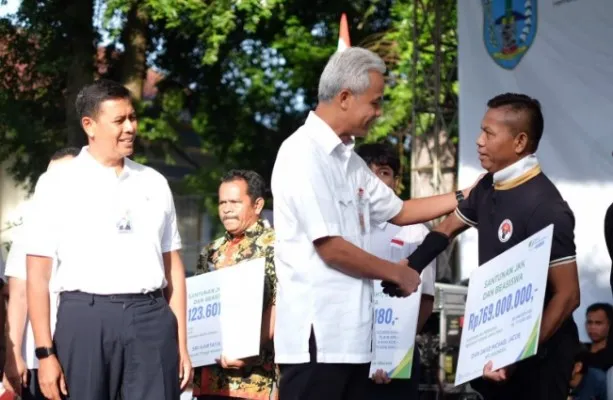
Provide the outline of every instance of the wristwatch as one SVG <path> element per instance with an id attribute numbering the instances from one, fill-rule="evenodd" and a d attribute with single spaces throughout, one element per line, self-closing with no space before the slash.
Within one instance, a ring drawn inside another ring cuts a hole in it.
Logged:
<path id="1" fill-rule="evenodd" d="M 51 347 L 39 347 L 35 349 L 35 356 L 40 360 L 48 357 L 55 354 L 55 349 Z"/>
<path id="2" fill-rule="evenodd" d="M 457 190 L 455 193 L 456 198 L 458 203 L 462 202 L 465 198 L 463 192 L 461 190 Z"/>

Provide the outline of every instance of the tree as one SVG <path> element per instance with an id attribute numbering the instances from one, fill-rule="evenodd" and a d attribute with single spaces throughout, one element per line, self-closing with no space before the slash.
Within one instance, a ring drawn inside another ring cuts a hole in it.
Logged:
<path id="1" fill-rule="evenodd" d="M 455 160 L 458 130 L 457 123 L 457 98 L 458 94 L 457 59 L 456 2 L 441 2 L 434 0 L 398 0 L 391 7 L 392 24 L 389 30 L 368 37 L 362 44 L 383 56 L 390 70 L 383 117 L 374 128 L 369 140 L 390 140 L 396 144 L 403 161 L 404 170 L 412 173 L 404 175 L 404 195 L 420 196 L 450 192 L 456 169 Z M 411 178 L 417 182 L 411 188 Z"/>
<path id="2" fill-rule="evenodd" d="M 318 78 L 323 66 L 336 49 L 338 37 L 338 22 L 342 11 L 348 12 L 353 29 L 352 36 L 356 41 L 389 24 L 389 1 L 333 2 L 299 0 L 267 3 L 270 8 L 257 8 L 260 2 L 251 2 L 251 6 L 230 8 L 234 13 L 206 13 L 214 4 L 202 5 L 206 9 L 197 12 L 190 8 L 161 14 L 151 11 L 152 19 L 156 21 L 152 26 L 151 39 L 165 44 L 156 54 L 155 63 L 165 74 L 166 78 L 158 87 L 160 92 L 149 108 L 158 112 L 148 116 L 141 131 L 149 139 L 163 139 L 180 144 L 185 129 L 196 133 L 203 153 L 207 155 L 196 172 L 187 178 L 184 190 L 204 195 L 210 213 L 215 207 L 219 178 L 224 171 L 237 167 L 254 169 L 269 179 L 278 147 L 304 120 L 306 112 L 316 104 Z M 203 36 L 216 23 L 233 29 L 223 30 L 224 40 L 217 45 L 216 36 Z M 189 123 L 176 119 L 186 109 Z M 190 24 L 194 14 L 199 23 Z"/>
<path id="3" fill-rule="evenodd" d="M 192 157 L 188 162 L 199 170 L 187 182 L 185 189 L 209 194 L 216 191 L 218 176 L 226 169 L 238 166 L 255 169 L 268 178 L 279 145 L 303 120 L 308 109 L 315 105 L 318 76 L 326 61 L 336 49 L 340 13 L 347 12 L 352 30 L 352 38 L 357 41 L 390 26 L 389 9 L 392 0 L 370 0 L 327 2 L 322 0 L 222 0 L 211 2 L 192 0 L 173 2 L 162 0 L 97 0 L 96 7 L 105 11 L 105 27 L 110 28 L 113 40 L 101 57 L 93 44 L 101 38 L 90 18 L 92 7 L 65 0 L 36 1 L 24 0 L 14 21 L 2 20 L 0 33 L 6 38 L 0 75 L 3 86 L 0 101 L 3 146 L 0 152 L 0 160 L 11 160 L 11 172 L 22 182 L 34 181 L 43 170 L 50 153 L 67 143 L 74 143 L 77 131 L 65 128 L 67 122 L 74 121 L 72 102 L 77 89 L 92 77 L 103 76 L 121 80 L 138 96 L 142 91 L 145 67 L 154 67 L 164 75 L 154 99 L 140 99 L 139 154 L 160 153 L 161 157 L 170 152 L 191 158 L 181 152 L 185 142 L 195 139 L 204 157 Z M 73 42 L 66 38 L 80 36 Z"/>
<path id="4" fill-rule="evenodd" d="M 68 143 L 75 145 L 83 142 L 74 113 L 74 100 L 79 87 L 93 79 L 93 0 L 51 0 L 43 2 L 32 0 L 23 0 L 15 19 L 5 18 L 0 20 L 0 134 L 1 140 L 0 161 L 9 161 L 9 171 L 18 181 L 28 184 L 34 181 L 46 168 L 50 155 L 58 148 Z"/>

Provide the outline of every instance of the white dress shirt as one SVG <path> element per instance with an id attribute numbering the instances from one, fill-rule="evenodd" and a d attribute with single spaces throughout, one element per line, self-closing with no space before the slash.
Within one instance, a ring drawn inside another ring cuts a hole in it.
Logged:
<path id="1" fill-rule="evenodd" d="M 25 224 L 27 235 L 26 254 L 57 258 L 59 264 L 55 284 L 59 292 L 77 290 L 90 293 L 107 294 L 145 293 L 164 288 L 166 284 L 162 254 L 181 248 L 172 193 L 165 178 L 154 170 L 125 158 L 122 172 L 118 176 L 114 168 L 107 168 L 93 158 L 85 146 L 77 157 L 58 166 L 42 175 L 37 184 L 33 200 L 33 210 Z"/>
<path id="2" fill-rule="evenodd" d="M 6 277 L 25 281 L 27 277 L 24 226 L 22 224 L 16 234 L 8 254 L 5 273 Z M 23 335 L 21 353 L 28 369 L 37 369 L 39 365 L 38 360 L 35 355 L 35 344 L 32 327 L 29 318 L 27 317 L 25 330 Z M 57 263 L 54 257 L 53 262 L 50 284 L 50 322 L 51 334 L 53 335 L 55 329 L 57 313 L 58 299 L 58 294 L 54 289 L 55 277 L 57 269 Z M 27 207 L 26 212 L 30 209 Z"/>
<path id="3" fill-rule="evenodd" d="M 420 224 L 405 226 L 402 227 L 386 222 L 376 225 L 372 227 L 371 235 L 372 253 L 378 257 L 390 261 L 409 257 L 423 241 L 425 237 L 430 231 L 424 224 Z M 436 258 L 421 272 L 421 280 L 422 294 L 434 296 L 435 292 L 436 270 Z M 392 256 L 395 251 L 398 257 Z M 375 281 L 375 284 L 380 284 L 380 281 Z"/>
<path id="4" fill-rule="evenodd" d="M 304 363 L 310 360 L 308 344 L 312 326 L 317 344 L 317 361 L 323 363 L 369 363 L 372 357 L 373 310 L 372 306 L 373 286 L 371 280 L 352 277 L 325 263 L 316 252 L 313 242 L 322 237 L 338 236 L 369 252 L 370 225 L 390 220 L 400 212 L 403 202 L 373 174 L 364 162 L 353 150 L 353 144 L 345 145 L 328 125 L 311 112 L 304 125 L 288 138 L 279 149 L 272 176 L 273 209 L 276 235 L 275 264 L 278 281 L 275 332 L 275 354 L 277 363 Z"/>

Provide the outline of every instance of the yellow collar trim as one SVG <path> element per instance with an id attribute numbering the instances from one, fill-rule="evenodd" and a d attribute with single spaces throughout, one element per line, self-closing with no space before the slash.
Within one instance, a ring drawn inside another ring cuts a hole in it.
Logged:
<path id="1" fill-rule="evenodd" d="M 541 173 L 541 169 L 540 165 L 536 165 L 536 166 L 530 169 L 521 175 L 515 178 L 508 180 L 509 181 L 498 182 L 493 185 L 496 190 L 509 190 L 519 186 L 535 177 Z"/>

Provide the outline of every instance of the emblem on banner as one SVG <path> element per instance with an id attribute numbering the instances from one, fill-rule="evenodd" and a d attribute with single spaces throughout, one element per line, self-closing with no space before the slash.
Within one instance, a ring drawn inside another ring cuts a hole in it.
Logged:
<path id="1" fill-rule="evenodd" d="M 486 49 L 494 61 L 501 67 L 508 70 L 514 69 L 519 63 L 534 41 L 537 29 L 537 0 L 482 0 L 484 20 L 483 27 L 483 37 Z"/>

